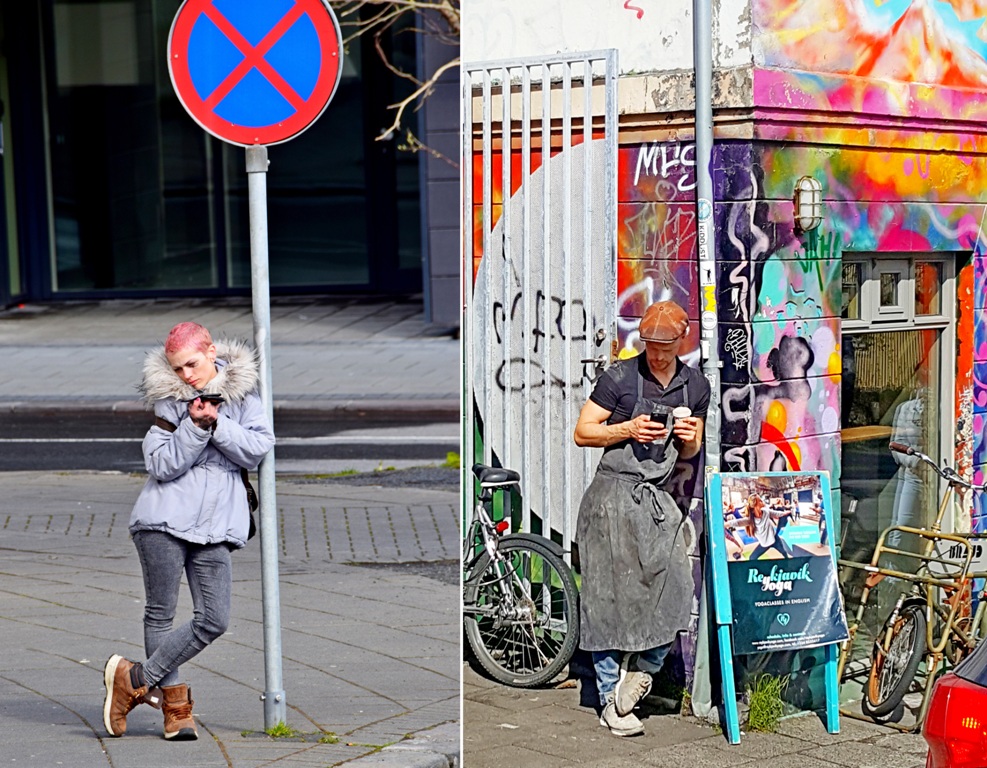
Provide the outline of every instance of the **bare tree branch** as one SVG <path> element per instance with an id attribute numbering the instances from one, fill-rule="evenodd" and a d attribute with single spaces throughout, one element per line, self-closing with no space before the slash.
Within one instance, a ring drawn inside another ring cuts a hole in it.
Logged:
<path id="1" fill-rule="evenodd" d="M 378 56 L 388 70 L 396 77 L 412 84 L 414 90 L 404 98 L 387 106 L 393 113 L 394 119 L 390 125 L 382 129 L 375 140 L 381 141 L 390 140 L 403 133 L 405 137 L 398 148 L 412 152 L 424 151 L 457 167 L 456 163 L 422 143 L 408 127 L 401 128 L 407 114 L 419 111 L 444 73 L 459 66 L 458 57 L 437 67 L 431 72 L 420 73 L 407 71 L 394 63 L 387 53 L 384 42 L 387 34 L 409 34 L 426 35 L 445 44 L 458 46 L 460 31 L 460 0 L 331 0 L 344 33 L 344 45 L 359 39 L 372 40 Z M 399 20 L 403 25 L 397 33 L 393 31 Z M 406 24 L 413 16 L 415 21 Z"/>
<path id="2" fill-rule="evenodd" d="M 404 142 L 398 145 L 399 149 L 413 153 L 423 151 L 435 158 L 445 162 L 454 168 L 458 169 L 459 165 L 454 161 L 446 156 L 442 153 L 424 144 L 409 130 L 407 130 Z"/>
<path id="3" fill-rule="evenodd" d="M 377 140 L 386 140 L 392 138 L 395 132 L 400 131 L 401 121 L 405 112 L 412 103 L 419 101 L 413 111 L 420 109 L 424 100 L 429 96 L 443 73 L 459 65 L 459 59 L 457 58 L 444 64 L 440 67 L 412 93 L 401 101 L 388 105 L 389 109 L 395 109 L 395 118 L 391 125 L 383 131 Z"/>

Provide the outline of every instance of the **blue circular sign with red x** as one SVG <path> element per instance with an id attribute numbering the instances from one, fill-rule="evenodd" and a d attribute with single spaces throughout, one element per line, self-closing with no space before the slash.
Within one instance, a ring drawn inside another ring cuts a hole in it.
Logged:
<path id="1" fill-rule="evenodd" d="M 169 39 L 169 70 L 176 93 L 185 108 L 204 130 L 223 140 L 241 146 L 278 144 L 299 135 L 321 115 L 335 92 L 342 70 L 342 43 L 337 21 L 326 0 L 187 0 L 175 16 Z"/>

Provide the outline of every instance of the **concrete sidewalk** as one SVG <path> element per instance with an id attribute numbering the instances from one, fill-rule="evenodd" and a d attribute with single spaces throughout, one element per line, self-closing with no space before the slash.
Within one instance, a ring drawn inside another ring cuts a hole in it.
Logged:
<path id="1" fill-rule="evenodd" d="M 260 694 L 265 690 L 259 539 L 234 555 L 234 603 L 230 631 L 182 669 L 193 690 L 200 735 L 198 742 L 170 743 L 160 738 L 161 713 L 145 706 L 133 711 L 124 738 L 108 738 L 102 726 L 102 667 L 110 653 L 143 658 L 142 611 L 144 595 L 139 563 L 127 530 L 130 510 L 144 479 L 128 474 L 0 472 L 0 648 L 0 754 L 3 764 L 125 768 L 205 766 L 415 766 L 441 768 L 458 765 L 460 704 L 459 544 L 457 494 L 445 491 L 332 484 L 279 478 L 280 582 L 284 682 L 288 724 L 297 735 L 276 740 L 265 734 Z M 184 589 L 178 617 L 191 615 L 187 593 Z"/>
<path id="2" fill-rule="evenodd" d="M 325 411 L 394 413 L 395 407 L 447 421 L 458 421 L 460 393 L 459 342 L 449 334 L 439 335 L 424 322 L 421 302 L 357 298 L 294 297 L 271 300 L 271 329 L 274 407 Z M 249 298 L 197 300 L 122 300 L 31 305 L 0 312 L 0 411 L 63 408 L 140 409 L 136 388 L 145 351 L 161 344 L 172 326 L 189 319 L 205 325 L 217 339 L 227 336 L 253 340 L 252 312 Z"/>
<path id="3" fill-rule="evenodd" d="M 839 734 L 829 734 L 820 718 L 812 714 L 783 720 L 777 733 L 742 733 L 740 744 L 731 746 L 724 734 L 695 718 L 673 713 L 667 701 L 649 695 L 638 710 L 646 731 L 641 737 L 615 738 L 599 724 L 599 716 L 589 703 L 595 700 L 595 681 L 582 677 L 564 682 L 562 687 L 522 690 L 499 685 L 464 664 L 464 721 L 463 764 L 469 768 L 500 768 L 506 765 L 543 768 L 637 768 L 642 765 L 663 768 L 925 768 L 927 745 L 921 736 L 842 716 Z"/>

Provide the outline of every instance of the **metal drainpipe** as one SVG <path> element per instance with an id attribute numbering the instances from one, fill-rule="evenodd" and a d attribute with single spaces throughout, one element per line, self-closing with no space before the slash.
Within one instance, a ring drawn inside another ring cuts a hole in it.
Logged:
<path id="1" fill-rule="evenodd" d="M 712 93 L 712 17 L 711 0 L 693 0 L 694 38 L 694 61 L 696 84 L 695 132 L 696 154 L 696 192 L 699 278 L 700 290 L 700 337 L 702 369 L 712 389 L 705 428 L 706 473 L 720 468 L 720 364 L 718 350 L 715 250 L 713 219 L 713 190 L 711 168 L 713 137 Z M 711 612 L 708 604 L 705 577 L 700 599 L 700 610 L 692 695 L 692 709 L 698 717 L 708 717 L 712 712 L 710 671 L 709 638 Z"/>

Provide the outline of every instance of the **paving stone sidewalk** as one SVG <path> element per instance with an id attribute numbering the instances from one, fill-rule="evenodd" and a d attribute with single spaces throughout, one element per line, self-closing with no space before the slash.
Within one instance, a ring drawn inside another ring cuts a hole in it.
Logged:
<path id="1" fill-rule="evenodd" d="M 506 764 L 523 768 L 637 768 L 644 765 L 661 768 L 925 768 L 927 746 L 920 734 L 902 733 L 891 728 L 843 717 L 839 734 L 829 734 L 820 718 L 813 714 L 783 720 L 777 733 L 742 733 L 740 745 L 730 745 L 723 733 L 699 720 L 672 712 L 665 701 L 652 696 L 645 699 L 641 717 L 645 727 L 644 736 L 625 738 L 612 737 L 600 724 L 594 708 L 581 703 L 593 700 L 592 682 L 582 677 L 564 682 L 562 687 L 522 690 L 499 685 L 464 663 L 464 721 L 463 764 L 469 768 L 500 768 Z"/>
<path id="2" fill-rule="evenodd" d="M 127 530 L 127 518 L 144 478 L 131 474 L 0 472 L 0 724 L 0 762 L 19 765 L 132 768 L 182 766 L 418 766 L 436 768 L 458 765 L 460 707 L 457 494 L 439 490 L 302 483 L 279 477 L 277 487 L 280 527 L 280 581 L 284 685 L 291 738 L 272 739 L 263 732 L 264 650 L 259 546 L 256 539 L 234 555 L 234 603 L 230 630 L 186 667 L 201 733 L 198 742 L 166 743 L 160 736 L 160 713 L 143 706 L 132 712 L 125 738 L 106 737 L 102 724 L 102 667 L 111 652 L 141 658 L 143 588 L 137 556 Z M 178 616 L 192 611 L 185 589 Z"/>

